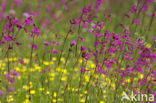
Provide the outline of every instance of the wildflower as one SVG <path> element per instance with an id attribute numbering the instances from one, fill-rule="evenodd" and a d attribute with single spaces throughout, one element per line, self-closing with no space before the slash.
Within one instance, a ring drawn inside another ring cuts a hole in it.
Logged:
<path id="1" fill-rule="evenodd" d="M 9 89 L 9 91 L 14 93 L 15 91 L 14 87 L 11 86 Z"/>
<path id="2" fill-rule="evenodd" d="M 34 21 L 31 16 L 27 18 L 24 23 L 27 27 L 28 26 L 34 23 Z"/>
<path id="3" fill-rule="evenodd" d="M 51 93 L 48 91 L 45 93 L 49 95 Z"/>
<path id="4" fill-rule="evenodd" d="M 74 39 L 71 44 L 71 46 L 76 45 L 77 45 L 77 43 Z"/>
<path id="5" fill-rule="evenodd" d="M 49 46 L 50 44 L 50 42 L 46 41 L 44 43 L 45 46 Z"/>
<path id="6" fill-rule="evenodd" d="M 18 42 L 16 42 L 16 44 L 18 47 L 22 45 L 22 43 Z"/>
<path id="7" fill-rule="evenodd" d="M 85 102 L 85 99 L 81 99 L 80 102 L 83 103 Z"/>
<path id="8" fill-rule="evenodd" d="M 24 60 L 23 59 L 19 59 L 20 63 L 23 64 L 24 64 Z"/>
<path id="9" fill-rule="evenodd" d="M 56 41 L 52 41 L 53 44 L 60 45 L 60 43 Z"/>
<path id="10" fill-rule="evenodd" d="M 39 88 L 40 91 L 44 91 L 44 88 Z"/>
<path id="11" fill-rule="evenodd" d="M 13 75 L 17 77 L 19 77 L 19 72 L 15 71 L 13 71 L 12 74 Z"/>
<path id="12" fill-rule="evenodd" d="M 4 92 L 0 90 L 0 95 L 4 95 Z"/>
<path id="13" fill-rule="evenodd" d="M 56 99 L 53 99 L 52 102 L 55 103 L 56 101 Z"/>
<path id="14" fill-rule="evenodd" d="M 85 73 L 86 71 L 86 69 L 82 67 L 81 68 L 81 73 Z"/>
<path id="15" fill-rule="evenodd" d="M 35 35 L 39 37 L 40 36 L 40 32 L 39 27 L 33 27 L 32 31 L 30 32 L 32 33 L 31 36 L 33 36 L 33 34 L 37 34 Z"/>
<path id="16" fill-rule="evenodd" d="M 139 10 L 135 7 L 134 7 L 129 11 L 132 13 L 138 12 L 136 11 Z"/>
<path id="17" fill-rule="evenodd" d="M 29 87 L 26 85 L 22 87 L 27 91 L 28 89 L 29 91 Z"/>
<path id="18" fill-rule="evenodd" d="M 138 68 L 138 72 L 143 73 L 144 71 L 144 69 L 140 67 Z"/>
<path id="19" fill-rule="evenodd" d="M 55 93 L 54 91 L 53 97 L 56 97 L 57 95 L 56 91 Z"/>
<path id="20" fill-rule="evenodd" d="M 141 79 L 143 79 L 144 75 L 142 74 L 140 74 L 139 77 Z"/>
<path id="21" fill-rule="evenodd" d="M 58 50 L 52 50 L 53 55 L 54 54 L 57 54 L 58 52 Z"/>
<path id="22" fill-rule="evenodd" d="M 30 94 L 34 95 L 35 94 L 35 90 L 31 90 L 30 93 Z"/>
<path id="23" fill-rule="evenodd" d="M 135 19 L 134 22 L 139 25 L 141 23 L 140 19 Z"/>
<path id="24" fill-rule="evenodd" d="M 81 48 L 82 53 L 83 52 L 87 50 L 87 48 L 88 47 L 84 46 L 82 47 Z"/>
<path id="25" fill-rule="evenodd" d="M 60 98 L 59 99 L 58 97 L 58 101 L 61 102 L 64 100 Z"/>
<path id="26" fill-rule="evenodd" d="M 147 44 L 146 46 L 147 48 L 151 48 L 151 44 Z"/>
<path id="27" fill-rule="evenodd" d="M 152 0 L 145 0 L 148 2 L 152 2 Z"/>
<path id="28" fill-rule="evenodd" d="M 16 39 L 16 37 L 14 36 L 4 36 L 4 40 L 10 42 L 11 41 L 15 41 Z"/>
<path id="29" fill-rule="evenodd" d="M 68 79 L 66 77 L 62 77 L 61 79 L 62 81 L 66 81 Z"/>
<path id="30" fill-rule="evenodd" d="M 19 9 L 21 5 L 23 0 L 14 0 L 14 1 L 16 4 Z"/>
<path id="31" fill-rule="evenodd" d="M 38 50 L 36 49 L 38 49 L 38 45 L 33 43 L 32 45 L 32 49 Z"/>

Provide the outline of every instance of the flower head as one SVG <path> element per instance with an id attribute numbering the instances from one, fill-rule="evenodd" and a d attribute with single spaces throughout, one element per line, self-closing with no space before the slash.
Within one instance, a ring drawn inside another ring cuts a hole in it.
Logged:
<path id="1" fill-rule="evenodd" d="M 45 46 L 49 46 L 50 44 L 50 42 L 46 41 L 44 43 Z"/>

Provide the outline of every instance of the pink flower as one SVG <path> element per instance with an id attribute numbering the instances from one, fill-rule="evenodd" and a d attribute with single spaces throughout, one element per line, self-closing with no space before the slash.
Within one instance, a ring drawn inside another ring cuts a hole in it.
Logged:
<path id="1" fill-rule="evenodd" d="M 141 23 L 140 19 L 135 19 L 134 21 L 136 24 L 140 24 Z"/>
<path id="2" fill-rule="evenodd" d="M 56 41 L 52 41 L 53 44 L 60 45 L 60 43 Z"/>
<path id="3" fill-rule="evenodd" d="M 4 92 L 0 90 L 0 95 L 4 95 Z"/>
<path id="4" fill-rule="evenodd" d="M 81 48 L 82 53 L 83 52 L 87 50 L 87 48 L 88 47 L 84 46 L 82 47 Z"/>
<path id="5" fill-rule="evenodd" d="M 76 45 L 77 45 L 77 43 L 74 39 L 71 44 L 71 46 Z"/>
<path id="6" fill-rule="evenodd" d="M 19 72 L 15 71 L 13 71 L 12 74 L 13 75 L 17 77 L 19 77 Z"/>
<path id="7" fill-rule="evenodd" d="M 23 64 L 24 64 L 24 60 L 23 59 L 19 59 L 20 63 Z"/>
<path id="8" fill-rule="evenodd" d="M 11 86 L 9 89 L 9 91 L 14 93 L 15 91 L 14 87 Z"/>
<path id="9" fill-rule="evenodd" d="M 30 16 L 25 20 L 24 24 L 27 26 L 28 26 L 34 23 L 34 19 L 33 21 L 32 16 Z"/>
<path id="10" fill-rule="evenodd" d="M 85 73 L 86 71 L 86 69 L 82 67 L 81 68 L 81 73 Z"/>
<path id="11" fill-rule="evenodd" d="M 33 34 L 37 34 L 35 35 L 39 37 L 40 36 L 40 32 L 39 27 L 33 27 L 32 31 L 30 32 Z"/>
<path id="12" fill-rule="evenodd" d="M 49 46 L 50 44 L 50 42 L 46 41 L 44 43 L 45 46 Z"/>
<path id="13" fill-rule="evenodd" d="M 32 49 L 38 50 L 36 49 L 38 49 L 38 45 L 36 44 L 32 44 Z"/>
<path id="14" fill-rule="evenodd" d="M 145 0 L 148 2 L 152 2 L 152 0 Z"/>
<path id="15" fill-rule="evenodd" d="M 17 47 L 18 46 L 21 46 L 23 44 L 19 42 L 16 42 Z"/>
<path id="16" fill-rule="evenodd" d="M 19 9 L 21 5 L 23 1 L 24 0 L 14 0 L 14 1 L 16 4 Z"/>
<path id="17" fill-rule="evenodd" d="M 54 54 L 57 54 L 58 52 L 58 50 L 52 50 L 53 55 Z"/>

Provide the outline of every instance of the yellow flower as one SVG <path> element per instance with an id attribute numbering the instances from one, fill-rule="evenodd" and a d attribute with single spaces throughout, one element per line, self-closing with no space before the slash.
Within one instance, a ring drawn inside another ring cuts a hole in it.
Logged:
<path id="1" fill-rule="evenodd" d="M 58 97 L 58 101 L 61 102 L 64 100 L 60 98 L 59 99 Z"/>
<path id="2" fill-rule="evenodd" d="M 64 63 L 65 62 L 65 58 L 61 58 L 61 61 Z"/>
<path id="3" fill-rule="evenodd" d="M 140 79 L 143 79 L 144 77 L 143 73 L 142 75 L 141 73 L 139 76 Z"/>
<path id="4" fill-rule="evenodd" d="M 127 79 L 124 81 L 130 83 L 132 81 L 129 79 Z"/>
<path id="5" fill-rule="evenodd" d="M 111 83 L 111 86 L 114 90 L 115 88 L 115 83 Z"/>
<path id="6" fill-rule="evenodd" d="M 50 63 L 46 61 L 43 63 L 43 64 L 47 66 L 48 65 L 50 65 Z"/>
<path id="7" fill-rule="evenodd" d="M 84 91 L 84 94 L 87 94 L 87 91 Z"/>
<path id="8" fill-rule="evenodd" d="M 98 78 L 98 75 L 96 74 L 93 75 L 95 76 L 93 77 Z"/>
<path id="9" fill-rule="evenodd" d="M 43 91 L 45 89 L 43 88 L 39 88 L 40 91 Z"/>
<path id="10" fill-rule="evenodd" d="M 95 68 L 96 65 L 93 63 L 91 64 L 91 68 Z"/>
<path id="11" fill-rule="evenodd" d="M 21 70 L 19 69 L 21 68 L 17 67 L 14 69 L 19 72 Z"/>
<path id="12" fill-rule="evenodd" d="M 79 59 L 79 62 L 82 63 L 82 59 Z"/>
<path id="13" fill-rule="evenodd" d="M 7 98 L 7 102 L 11 102 L 15 100 L 14 99 L 12 95 L 11 95 Z"/>
<path id="14" fill-rule="evenodd" d="M 89 82 L 89 76 L 85 76 L 86 83 L 87 82 Z"/>
<path id="15" fill-rule="evenodd" d="M 41 67 L 39 66 L 35 66 L 35 70 L 36 70 L 40 72 L 41 71 Z"/>
<path id="16" fill-rule="evenodd" d="M 27 91 L 28 89 L 29 91 L 29 87 L 26 85 L 22 87 Z"/>
<path id="17" fill-rule="evenodd" d="M 24 59 L 24 63 L 28 64 L 29 63 L 29 59 Z"/>
<path id="18" fill-rule="evenodd" d="M 125 70 L 125 68 L 121 68 L 121 70 Z"/>
<path id="19" fill-rule="evenodd" d="M 55 79 L 52 77 L 51 76 L 50 81 L 53 81 Z"/>
<path id="20" fill-rule="evenodd" d="M 104 101 L 100 101 L 100 103 L 104 103 Z"/>
<path id="21" fill-rule="evenodd" d="M 49 96 L 50 92 L 48 90 L 46 94 L 48 94 Z"/>
<path id="22" fill-rule="evenodd" d="M 125 85 L 125 83 L 122 83 L 122 85 Z"/>
<path id="23" fill-rule="evenodd" d="M 31 95 L 35 94 L 35 90 L 31 90 L 30 93 L 31 94 L 33 94 Z"/>
<path id="24" fill-rule="evenodd" d="M 54 91 L 53 97 L 56 97 L 57 95 L 56 91 L 55 93 Z"/>
<path id="25" fill-rule="evenodd" d="M 81 99 L 80 102 L 83 103 L 85 102 L 85 99 Z"/>
<path id="26" fill-rule="evenodd" d="M 78 68 L 76 68 L 73 70 L 77 72 L 78 70 Z"/>
<path id="27" fill-rule="evenodd" d="M 31 96 L 27 95 L 26 94 L 26 98 L 29 98 Z"/>
<path id="28" fill-rule="evenodd" d="M 146 44 L 146 46 L 147 48 L 151 48 L 151 44 L 147 43 L 149 44 Z"/>
<path id="29" fill-rule="evenodd" d="M 73 89 L 72 87 L 72 91 L 75 91 L 74 87 Z"/>
<path id="30" fill-rule="evenodd" d="M 67 79 L 67 77 L 62 77 L 61 79 L 62 81 L 66 81 Z"/>
<path id="31" fill-rule="evenodd" d="M 66 69 L 62 69 L 62 71 L 65 75 L 67 72 L 67 70 Z"/>
<path id="32" fill-rule="evenodd" d="M 55 69 L 57 70 L 55 71 L 60 72 L 61 68 L 59 67 Z"/>
<path id="33" fill-rule="evenodd" d="M 28 100 L 30 99 L 26 99 L 23 103 L 32 103 Z"/>
<path id="34" fill-rule="evenodd" d="M 56 99 L 53 99 L 52 102 L 55 103 L 56 101 Z"/>
<path id="35" fill-rule="evenodd" d="M 56 61 L 56 57 L 53 57 L 52 60 L 55 61 Z"/>

